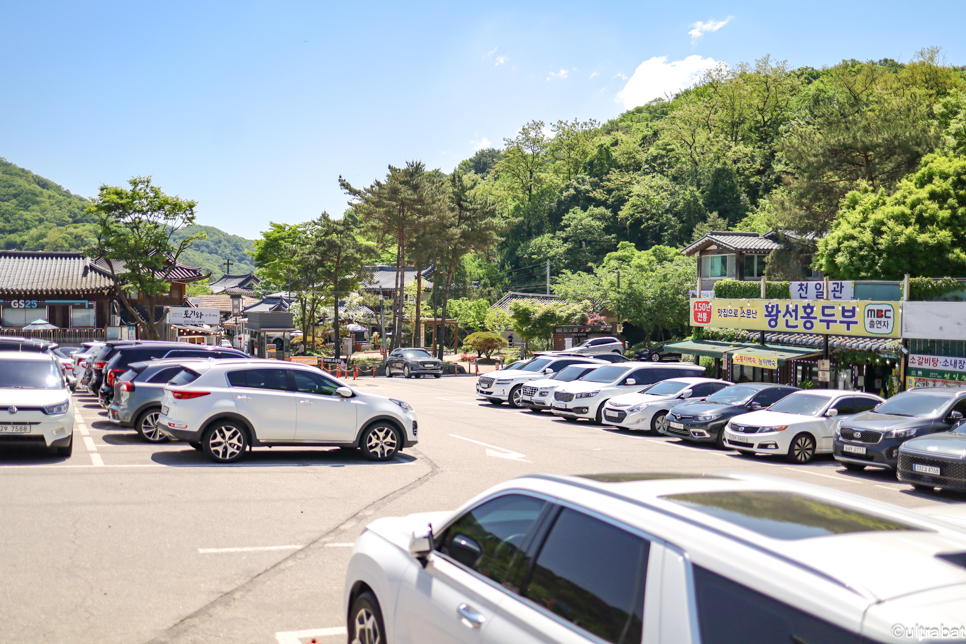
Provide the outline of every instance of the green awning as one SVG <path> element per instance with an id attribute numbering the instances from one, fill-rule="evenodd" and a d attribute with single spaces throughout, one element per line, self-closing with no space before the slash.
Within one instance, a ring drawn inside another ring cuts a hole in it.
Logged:
<path id="1" fill-rule="evenodd" d="M 744 364 L 750 366 L 773 369 L 787 362 L 801 358 L 818 356 L 822 353 L 812 348 L 804 348 L 769 345 L 762 346 L 758 345 L 746 348 L 736 347 L 730 354 L 732 361 L 736 364 Z"/>
<path id="2" fill-rule="evenodd" d="M 751 343 L 734 343 L 721 341 L 707 340 L 697 340 L 693 341 L 684 341 L 665 345 L 665 350 L 670 352 L 716 358 L 722 358 L 727 353 L 738 349 L 758 346 Z"/>

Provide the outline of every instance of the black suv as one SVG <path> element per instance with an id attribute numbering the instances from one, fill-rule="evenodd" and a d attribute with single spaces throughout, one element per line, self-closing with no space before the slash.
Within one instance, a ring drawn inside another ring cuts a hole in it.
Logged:
<path id="1" fill-rule="evenodd" d="M 835 459 L 842 462 L 848 470 L 861 470 L 868 466 L 893 470 L 897 468 L 899 446 L 908 439 L 933 433 L 947 431 L 966 414 L 966 388 L 950 387 L 936 387 L 910 390 L 899 394 L 879 405 L 874 410 L 858 414 L 843 421 L 836 433 L 833 443 L 833 452 Z"/>
<path id="2" fill-rule="evenodd" d="M 104 379 L 98 390 L 99 401 L 105 408 L 109 407 L 113 399 L 115 380 L 126 371 L 132 363 L 149 361 L 164 358 L 212 358 L 216 359 L 235 358 L 250 358 L 247 354 L 235 349 L 203 345 L 193 345 L 175 342 L 158 341 L 118 347 L 103 369 Z"/>
<path id="3" fill-rule="evenodd" d="M 724 388 L 701 401 L 687 402 L 673 407 L 668 413 L 665 434 L 697 442 L 714 442 L 719 448 L 724 446 L 724 427 L 732 417 L 759 409 L 768 407 L 799 389 L 791 386 L 762 383 L 745 383 Z"/>

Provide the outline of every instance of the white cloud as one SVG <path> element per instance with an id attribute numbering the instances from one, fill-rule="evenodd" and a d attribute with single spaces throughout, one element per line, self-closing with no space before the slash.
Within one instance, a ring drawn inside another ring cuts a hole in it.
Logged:
<path id="1" fill-rule="evenodd" d="M 592 80 L 593 79 L 599 75 L 599 73 L 595 71 L 595 72 L 592 73 L 588 80 Z"/>
<path id="2" fill-rule="evenodd" d="M 626 74 L 621 73 L 617 73 L 613 78 L 619 78 L 626 81 L 628 78 Z"/>
<path id="3" fill-rule="evenodd" d="M 494 49 L 490 51 L 486 54 L 484 55 L 483 60 L 485 60 L 493 56 L 496 52 L 498 48 L 499 47 L 494 47 Z"/>
<path id="4" fill-rule="evenodd" d="M 692 42 L 693 42 L 700 38 L 704 33 L 715 32 L 729 23 L 733 16 L 730 16 L 722 21 L 710 20 L 706 22 L 699 21 L 690 25 L 693 29 L 687 33 L 692 37 Z"/>
<path id="5" fill-rule="evenodd" d="M 495 62 L 495 66 L 499 66 L 505 64 L 509 59 L 506 55 L 502 55 L 498 57 L 497 58 Z"/>
<path id="6" fill-rule="evenodd" d="M 550 80 L 554 78 L 564 80 L 568 77 L 569 71 L 565 69 L 561 69 L 559 72 L 553 73 L 555 72 L 550 72 L 546 80 Z"/>
<path id="7" fill-rule="evenodd" d="M 485 137 L 482 137 L 479 142 L 475 141 L 470 141 L 470 143 L 473 147 L 475 151 L 492 147 L 492 143 Z"/>
<path id="8" fill-rule="evenodd" d="M 656 98 L 674 94 L 696 83 L 705 71 L 718 65 L 718 61 L 696 55 L 692 55 L 680 61 L 667 62 L 667 57 L 654 57 L 641 63 L 625 86 L 616 96 L 617 102 L 623 102 L 625 109 L 630 109 L 647 103 Z"/>

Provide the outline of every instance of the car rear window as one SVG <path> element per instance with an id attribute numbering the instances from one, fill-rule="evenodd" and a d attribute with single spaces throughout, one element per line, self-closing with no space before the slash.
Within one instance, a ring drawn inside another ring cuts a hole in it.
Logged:
<path id="1" fill-rule="evenodd" d="M 661 498 L 733 524 L 772 539 L 794 540 L 840 534 L 887 531 L 920 531 L 917 527 L 836 504 L 814 497 L 788 492 L 754 491 L 736 491 L 732 492 L 706 492 L 666 495 Z"/>
<path id="2" fill-rule="evenodd" d="M 171 367 L 163 368 L 148 378 L 147 382 L 156 384 L 159 383 L 166 383 L 172 380 L 184 367 L 179 366 L 175 366 Z"/>
<path id="3" fill-rule="evenodd" d="M 3 360 L 0 364 L 0 388 L 5 389 L 60 389 L 64 387 L 60 372 L 59 365 L 51 361 Z"/>
<path id="4" fill-rule="evenodd" d="M 187 385 L 197 379 L 200 375 L 200 374 L 184 367 L 183 370 L 170 380 L 170 384 L 177 386 Z"/>

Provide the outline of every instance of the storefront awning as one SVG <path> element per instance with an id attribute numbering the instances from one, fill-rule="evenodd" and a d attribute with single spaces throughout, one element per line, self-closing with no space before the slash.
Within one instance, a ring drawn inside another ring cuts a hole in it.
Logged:
<path id="1" fill-rule="evenodd" d="M 779 346 L 769 346 L 753 346 L 748 348 L 736 347 L 730 354 L 733 363 L 743 365 L 762 368 L 775 369 L 786 362 L 802 358 L 818 356 L 822 354 L 814 349 Z"/>
<path id="2" fill-rule="evenodd" d="M 750 348 L 757 346 L 751 343 L 733 343 L 721 341 L 707 340 L 696 340 L 694 341 L 684 341 L 665 345 L 665 350 L 670 352 L 716 358 L 722 358 L 725 354 L 745 347 Z"/>

